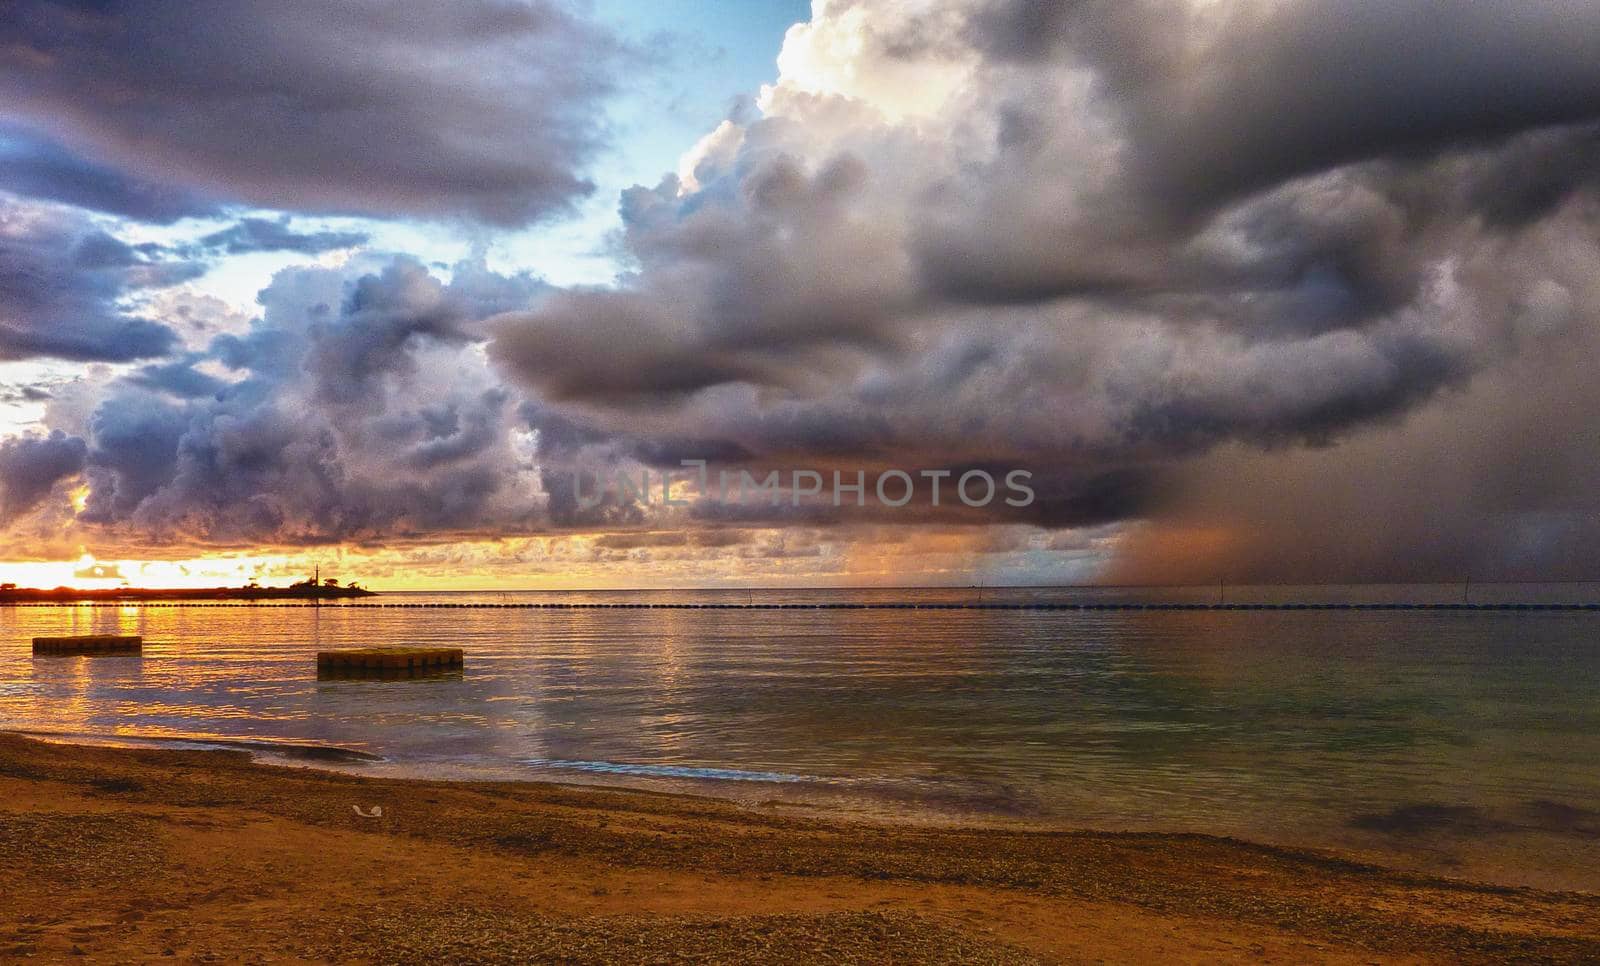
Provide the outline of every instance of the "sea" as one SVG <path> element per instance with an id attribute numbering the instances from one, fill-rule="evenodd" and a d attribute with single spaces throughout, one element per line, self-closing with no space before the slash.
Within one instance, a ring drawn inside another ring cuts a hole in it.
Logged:
<path id="1" fill-rule="evenodd" d="M 1103 610 L 1073 604 L 1600 603 L 1600 584 L 1150 588 L 999 588 L 386 594 L 361 601 L 218 607 L 163 604 L 0 606 L 0 728 L 59 741 L 247 749 L 274 763 L 386 776 L 623 786 L 730 799 L 753 809 L 856 820 L 1210 834 L 1341 853 L 1422 873 L 1546 888 L 1600 891 L 1600 610 L 1377 609 Z M 318 677 L 317 650 L 391 644 L 463 647 L 462 671 L 405 678 Z M 142 656 L 33 656 L 33 635 L 142 634 Z"/>

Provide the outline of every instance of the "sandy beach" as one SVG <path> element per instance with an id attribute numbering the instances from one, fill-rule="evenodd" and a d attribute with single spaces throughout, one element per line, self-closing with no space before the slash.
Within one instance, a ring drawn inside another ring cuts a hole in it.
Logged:
<path id="1" fill-rule="evenodd" d="M 579 962 L 1327 962 L 1594 961 L 1600 958 L 1600 896 L 1493 887 L 1385 870 L 1323 853 L 1285 850 L 1207 836 L 893 827 L 789 814 L 700 798 L 547 785 L 382 780 L 255 763 L 243 752 L 139 750 L 63 745 L 0 734 L 0 957 L 116 962 L 519 962 L 558 959 Z"/>

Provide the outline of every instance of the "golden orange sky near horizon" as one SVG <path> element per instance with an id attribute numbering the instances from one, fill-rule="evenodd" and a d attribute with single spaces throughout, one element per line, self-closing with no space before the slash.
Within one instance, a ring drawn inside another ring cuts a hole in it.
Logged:
<path id="1" fill-rule="evenodd" d="M 21 587 L 44 589 L 64 587 L 80 590 L 112 589 L 123 586 L 159 589 L 202 589 L 243 586 L 254 580 L 264 586 L 285 586 L 316 574 L 344 583 L 353 580 L 374 591 L 510 589 L 522 590 L 603 588 L 607 582 L 594 580 L 594 574 L 577 583 L 547 574 L 508 575 L 473 572 L 448 573 L 432 567 L 420 572 L 367 576 L 359 566 L 340 567 L 337 562 L 313 558 L 239 556 L 166 561 L 131 561 L 125 560 L 0 563 L 0 583 L 14 583 Z"/>
<path id="2" fill-rule="evenodd" d="M 237 587 L 255 581 L 264 586 L 286 586 L 320 571 L 321 576 L 379 591 L 438 590 L 584 590 L 707 587 L 968 585 L 977 582 L 1075 582 L 1092 578 L 1101 567 L 1080 557 L 1059 572 L 1038 572 L 1039 537 L 1031 532 L 999 543 L 986 531 L 944 531 L 910 534 L 804 532 L 780 529 L 742 531 L 740 541 L 725 544 L 624 542 L 619 550 L 616 538 L 639 535 L 593 533 L 478 540 L 389 548 L 331 547 L 213 552 L 175 559 L 101 558 L 83 549 L 75 560 L 0 561 L 0 582 L 33 588 L 109 589 L 124 586 L 170 589 Z"/>

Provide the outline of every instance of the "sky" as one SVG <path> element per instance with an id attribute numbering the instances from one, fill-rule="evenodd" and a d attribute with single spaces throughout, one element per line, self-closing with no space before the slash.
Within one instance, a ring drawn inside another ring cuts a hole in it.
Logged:
<path id="1" fill-rule="evenodd" d="M 0 12 L 0 582 L 47 586 L 199 586 L 298 579 L 313 567 L 381 589 L 1553 579 L 1597 577 L 1600 251 L 1600 2 L 1245 0 L 738 0 L 475 0 L 274 4 L 18 0 Z"/>

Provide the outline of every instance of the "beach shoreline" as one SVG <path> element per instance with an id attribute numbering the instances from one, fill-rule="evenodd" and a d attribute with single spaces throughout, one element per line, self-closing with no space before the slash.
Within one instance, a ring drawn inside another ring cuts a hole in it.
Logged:
<path id="1" fill-rule="evenodd" d="M 1063 815 L 1010 788 L 936 786 L 913 791 L 863 779 L 835 780 L 795 774 L 765 780 L 765 773 L 687 766 L 625 766 L 612 763 L 549 761 L 535 771 L 508 763 L 396 760 L 359 745 L 220 736 L 105 734 L 0 728 L 0 732 L 60 744 L 124 749 L 237 751 L 264 765 L 328 771 L 361 779 L 564 787 L 624 793 L 640 792 L 711 801 L 773 815 L 826 820 L 838 824 L 975 831 L 1155 835 L 1199 834 L 1286 850 L 1328 854 L 1394 871 L 1506 888 L 1528 887 L 1548 891 L 1598 893 L 1591 812 L 1585 811 L 1542 829 L 1511 825 L 1493 813 L 1443 804 L 1407 804 L 1385 811 L 1354 811 L 1342 827 L 1260 819 L 1225 825 L 1156 821 L 1149 816 Z"/>
<path id="2" fill-rule="evenodd" d="M 1522 959 L 1575 962 L 1600 958 L 1600 896 L 1492 886 L 1390 870 L 1335 855 L 1194 834 L 1041 831 L 884 824 L 810 816 L 685 795 L 573 785 L 371 778 L 330 770 L 262 764 L 243 751 L 147 750 L 64 744 L 0 733 L 0 862 L 10 883 L 0 896 L 0 955 L 111 961 L 411 962 L 626 961 L 804 961 L 817 959 L 976 962 L 1183 961 L 1412 962 Z"/>

